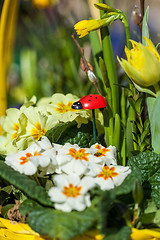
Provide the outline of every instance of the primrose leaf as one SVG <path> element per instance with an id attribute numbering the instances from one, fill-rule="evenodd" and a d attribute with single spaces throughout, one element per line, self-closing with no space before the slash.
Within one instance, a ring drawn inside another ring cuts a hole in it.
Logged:
<path id="1" fill-rule="evenodd" d="M 132 170 L 139 171 L 141 171 L 144 194 L 147 198 L 150 198 L 156 203 L 157 207 L 160 207 L 160 154 L 157 154 L 153 152 L 143 152 L 139 154 L 130 158 L 128 161 L 128 163 Z"/>
<path id="2" fill-rule="evenodd" d="M 94 225 L 94 224 L 97 220 L 98 216 L 97 214 L 97 210 L 94 205 L 94 207 L 87 208 L 86 210 L 82 212 L 75 211 L 69 212 L 71 213 L 64 212 L 50 208 L 45 208 L 41 206 L 37 206 L 32 202 L 28 202 L 31 200 L 26 200 L 21 204 L 20 211 L 28 215 L 27 220 L 28 223 L 33 230 L 40 233 L 40 235 L 45 236 L 49 236 L 52 238 L 58 239 L 69 240 L 78 235 L 82 234 Z"/>
<path id="3" fill-rule="evenodd" d="M 36 200 L 40 203 L 44 205 L 51 206 L 53 206 L 53 204 L 50 199 L 47 193 L 43 187 L 37 185 L 37 183 L 26 175 L 21 174 L 13 169 L 7 165 L 2 161 L 0 161 L 0 177 L 1 177 L 20 190 L 32 199 Z"/>

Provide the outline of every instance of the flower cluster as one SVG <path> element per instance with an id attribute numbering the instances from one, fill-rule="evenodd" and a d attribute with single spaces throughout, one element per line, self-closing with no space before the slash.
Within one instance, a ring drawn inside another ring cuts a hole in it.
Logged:
<path id="1" fill-rule="evenodd" d="M 3 135 L 0 139 L 0 153 L 6 155 L 17 152 L 17 151 L 26 149 L 28 147 L 32 144 L 34 140 L 38 141 L 41 137 L 45 135 L 47 131 L 54 127 L 58 124 L 64 122 L 73 121 L 77 121 L 77 127 L 80 127 L 82 123 L 88 123 L 88 119 L 92 117 L 87 110 L 75 110 L 71 108 L 72 104 L 80 98 L 70 94 L 65 95 L 57 93 L 51 97 L 43 98 L 36 104 L 36 98 L 34 97 L 30 100 L 25 102 L 20 109 L 12 108 L 7 109 L 6 116 L 1 117 L 1 125 L 4 130 Z"/>
<path id="2" fill-rule="evenodd" d="M 73 210 L 81 211 L 90 206 L 91 202 L 89 192 L 92 188 L 97 187 L 103 190 L 109 190 L 117 186 L 119 186 L 131 171 L 129 167 L 125 167 L 117 165 L 116 156 L 116 149 L 113 145 L 106 148 L 97 143 L 88 148 L 80 148 L 77 144 L 71 145 L 69 142 L 64 145 L 55 144 L 50 142 L 47 137 L 43 136 L 41 141 L 36 142 L 23 151 L 9 155 L 5 158 L 5 163 L 21 173 L 28 175 L 45 176 L 49 174 L 53 174 L 53 187 L 50 188 L 48 193 L 51 199 L 55 204 L 55 208 L 58 209 L 69 212 Z"/>

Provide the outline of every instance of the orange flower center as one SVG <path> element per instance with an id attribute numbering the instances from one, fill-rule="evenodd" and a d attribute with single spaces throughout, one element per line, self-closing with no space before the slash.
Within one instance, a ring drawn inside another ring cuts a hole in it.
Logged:
<path id="1" fill-rule="evenodd" d="M 22 165 L 28 162 L 30 157 L 36 156 L 40 156 L 43 154 L 39 154 L 37 150 L 34 154 L 33 156 L 31 153 L 26 153 L 25 156 L 20 157 L 19 159 L 21 160 L 20 165 Z"/>
<path id="2" fill-rule="evenodd" d="M 57 105 L 56 111 L 59 113 L 65 113 L 71 111 L 73 112 L 77 110 L 71 108 L 71 107 L 73 103 L 72 101 L 69 101 L 67 105 L 66 106 L 63 102 L 59 102 Z"/>
<path id="3" fill-rule="evenodd" d="M 77 160 L 79 159 L 82 160 L 89 161 L 88 157 L 89 153 L 84 153 L 87 151 L 84 149 L 79 149 L 77 152 L 76 149 L 72 148 L 71 148 L 70 147 L 69 152 L 67 155 L 71 155 L 73 157 Z"/>
<path id="4" fill-rule="evenodd" d="M 94 154 L 94 156 L 99 157 L 105 156 L 106 153 L 110 151 L 110 149 L 104 148 L 100 148 L 102 147 L 98 144 L 94 147 L 99 150 L 97 151 L 98 152 Z"/>
<path id="5" fill-rule="evenodd" d="M 42 129 L 41 126 L 42 125 L 38 122 L 35 124 L 35 128 L 32 128 L 31 131 L 31 136 L 37 141 L 43 136 L 44 136 L 47 131 L 46 129 Z"/>
<path id="6" fill-rule="evenodd" d="M 108 166 L 103 166 L 102 172 L 100 172 L 97 176 L 98 178 L 103 177 L 105 181 L 106 180 L 109 178 L 111 178 L 113 181 L 113 177 L 115 177 L 119 174 L 116 172 L 115 171 L 115 167 L 113 167 L 109 168 Z"/>
<path id="7" fill-rule="evenodd" d="M 16 139 L 18 134 L 19 128 L 19 123 L 15 123 L 13 126 L 13 128 L 16 132 L 13 134 L 12 135 L 12 139 Z"/>
<path id="8" fill-rule="evenodd" d="M 79 186 L 73 186 L 73 184 L 69 184 L 69 187 L 64 186 L 64 189 L 62 193 L 68 197 L 73 197 L 74 198 L 80 195 L 80 192 L 82 188 L 81 186 L 77 187 Z"/>

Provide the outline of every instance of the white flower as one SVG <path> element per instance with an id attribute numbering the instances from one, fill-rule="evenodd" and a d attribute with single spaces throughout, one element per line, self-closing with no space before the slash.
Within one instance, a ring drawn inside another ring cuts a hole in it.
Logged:
<path id="1" fill-rule="evenodd" d="M 37 168 L 36 164 L 31 161 L 30 159 L 33 155 L 32 153 L 26 150 L 24 151 L 20 151 L 17 153 L 8 155 L 5 159 L 5 163 L 10 166 L 15 170 L 23 174 L 28 175 L 34 175 L 36 173 L 37 169 Z"/>
<path id="2" fill-rule="evenodd" d="M 91 161 L 89 161 L 88 168 L 88 173 L 87 171 L 86 175 L 94 177 L 97 175 L 97 171 L 105 165 L 111 165 L 109 164 L 116 165 L 117 165 L 116 154 L 116 148 L 114 146 L 110 146 L 107 148 L 106 148 L 101 145 L 97 143 L 93 145 L 92 145 L 90 149 L 90 153 L 91 152 L 93 156 Z"/>
<path id="3" fill-rule="evenodd" d="M 100 144 L 97 143 L 93 145 L 92 144 L 91 149 L 95 150 L 93 152 L 94 156 L 95 156 L 105 164 L 109 165 L 110 164 L 117 165 L 117 161 L 116 159 L 117 157 L 116 148 L 115 146 L 111 146 L 111 145 L 107 148 L 106 148 Z"/>
<path id="4" fill-rule="evenodd" d="M 88 170 L 89 160 L 90 162 L 94 155 L 90 154 L 90 149 L 88 148 L 81 148 L 76 144 L 72 145 L 68 143 L 67 143 L 58 151 L 57 160 L 58 164 L 61 166 L 60 169 L 67 174 L 74 173 L 78 175 L 79 176 L 81 176 L 87 172 Z"/>
<path id="5" fill-rule="evenodd" d="M 130 168 L 129 167 L 125 167 L 117 165 L 117 166 L 112 165 L 108 166 L 107 165 L 102 167 L 99 166 L 99 171 L 97 171 L 97 176 L 95 180 L 96 184 L 103 190 L 109 190 L 115 187 L 115 186 L 119 186 L 124 180 L 131 172 Z"/>
<path id="6" fill-rule="evenodd" d="M 55 203 L 55 208 L 66 212 L 71 212 L 72 210 L 83 211 L 87 206 L 88 208 L 91 204 L 90 197 L 88 193 L 87 192 L 93 188 L 95 186 L 94 179 L 90 177 L 84 177 L 81 179 L 75 174 L 68 175 L 64 174 L 60 174 L 62 175 L 57 175 L 54 177 L 54 181 L 57 187 L 53 187 L 49 190 L 48 194 L 53 202 Z"/>
<path id="7" fill-rule="evenodd" d="M 12 154 L 7 156 L 5 160 L 6 164 L 9 165 L 16 170 L 27 175 L 32 175 L 36 173 L 37 169 L 38 166 L 45 167 L 47 167 L 52 161 L 52 165 L 56 170 L 57 165 L 56 158 L 56 152 L 49 141 L 46 137 L 43 137 L 41 141 L 38 142 L 33 144 L 24 151 L 19 151 L 18 153 Z"/>

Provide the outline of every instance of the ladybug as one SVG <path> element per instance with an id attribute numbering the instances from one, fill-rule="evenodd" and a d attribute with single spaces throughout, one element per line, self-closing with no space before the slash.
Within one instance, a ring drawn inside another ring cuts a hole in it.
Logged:
<path id="1" fill-rule="evenodd" d="M 87 95 L 83 97 L 78 101 L 74 103 L 73 102 L 72 108 L 75 109 L 102 109 L 106 107 L 107 105 L 105 98 L 103 96 L 96 94 L 89 94 L 91 95 Z"/>

